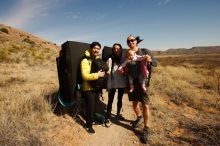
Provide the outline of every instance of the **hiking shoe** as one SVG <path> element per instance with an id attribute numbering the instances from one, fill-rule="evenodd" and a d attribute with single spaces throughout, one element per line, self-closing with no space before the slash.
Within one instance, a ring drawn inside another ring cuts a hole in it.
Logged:
<path id="1" fill-rule="evenodd" d="M 112 124 L 110 120 L 108 119 L 106 119 L 105 124 L 105 125 L 107 128 L 111 126 Z"/>
<path id="2" fill-rule="evenodd" d="M 143 131 L 143 135 L 140 137 L 140 141 L 145 144 L 149 143 L 148 142 L 149 132 L 149 128 L 147 127 L 145 127 Z"/>
<path id="3" fill-rule="evenodd" d="M 121 120 L 125 120 L 125 119 L 122 115 L 122 114 L 117 113 L 117 118 Z"/>
<path id="4" fill-rule="evenodd" d="M 133 122 L 132 127 L 135 128 L 136 128 L 144 121 L 142 116 L 139 117 Z"/>
<path id="5" fill-rule="evenodd" d="M 95 134 L 95 132 L 93 128 L 91 127 L 87 127 L 85 126 L 86 131 L 90 134 Z"/>

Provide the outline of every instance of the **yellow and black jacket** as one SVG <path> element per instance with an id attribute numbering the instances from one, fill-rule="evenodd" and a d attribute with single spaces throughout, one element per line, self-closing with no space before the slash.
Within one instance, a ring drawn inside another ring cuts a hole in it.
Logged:
<path id="1" fill-rule="evenodd" d="M 95 90 L 93 89 L 95 88 L 92 88 L 89 82 L 90 81 L 99 79 L 98 78 L 98 73 L 91 73 L 91 68 L 92 60 L 90 58 L 90 53 L 87 49 L 85 52 L 85 57 L 81 62 L 80 66 L 81 70 L 81 74 L 83 81 L 83 91 Z M 98 56 L 97 56 L 96 59 L 100 57 Z"/>

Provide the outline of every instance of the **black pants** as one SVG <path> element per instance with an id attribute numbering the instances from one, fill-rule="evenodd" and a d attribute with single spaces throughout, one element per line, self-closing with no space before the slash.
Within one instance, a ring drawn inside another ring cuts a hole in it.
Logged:
<path id="1" fill-rule="evenodd" d="M 106 118 L 109 119 L 111 115 L 112 107 L 113 102 L 115 93 L 116 91 L 116 89 L 110 89 L 108 94 L 108 98 L 107 113 Z M 117 114 L 119 114 L 121 110 L 122 106 L 122 98 L 125 91 L 125 89 L 123 88 L 118 88 L 118 95 L 117 110 Z"/>
<path id="2" fill-rule="evenodd" d="M 93 121 L 94 121 L 94 117 L 96 106 L 97 101 L 98 103 L 99 93 L 95 90 L 91 90 L 89 91 L 85 91 L 83 94 L 85 99 L 86 113 L 86 126 L 88 127 L 92 127 Z"/>

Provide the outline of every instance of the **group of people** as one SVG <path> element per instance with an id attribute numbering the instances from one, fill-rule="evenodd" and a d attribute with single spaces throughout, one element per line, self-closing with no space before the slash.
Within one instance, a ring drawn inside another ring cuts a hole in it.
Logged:
<path id="1" fill-rule="evenodd" d="M 148 90 L 146 86 L 146 79 L 149 78 L 149 74 L 151 66 L 155 66 L 157 65 L 156 61 L 151 54 L 149 50 L 139 48 L 138 44 L 140 41 L 139 37 L 130 36 L 126 38 L 128 47 L 126 54 L 123 53 L 121 45 L 117 43 L 113 45 L 112 49 L 112 53 L 111 57 L 107 60 L 107 64 L 109 69 L 107 72 L 100 70 L 95 73 L 91 73 L 91 68 L 92 60 L 98 58 L 100 53 L 101 48 L 101 44 L 97 42 L 90 43 L 90 49 L 85 52 L 86 57 L 81 62 L 81 73 L 83 81 L 83 95 L 85 99 L 86 113 L 86 121 L 85 128 L 87 132 L 91 134 L 96 133 L 92 127 L 94 119 L 95 107 L 97 101 L 99 97 L 99 94 L 96 89 L 92 87 L 89 83 L 89 81 L 98 79 L 107 75 L 108 77 L 107 81 L 108 97 L 107 109 L 106 116 L 105 124 L 108 128 L 111 124 L 111 117 L 112 105 L 116 91 L 118 91 L 117 112 L 117 117 L 122 120 L 125 119 L 121 113 L 122 105 L 122 99 L 126 88 L 129 88 L 128 93 L 129 100 L 132 101 L 134 111 L 137 117 L 137 119 L 133 122 L 132 127 L 135 128 L 142 123 L 144 123 L 143 135 L 141 137 L 144 143 L 148 141 L 149 129 L 149 118 L 150 114 L 149 107 L 149 95 Z M 140 102 L 142 103 L 143 109 L 143 114 L 141 113 L 140 108 Z"/>

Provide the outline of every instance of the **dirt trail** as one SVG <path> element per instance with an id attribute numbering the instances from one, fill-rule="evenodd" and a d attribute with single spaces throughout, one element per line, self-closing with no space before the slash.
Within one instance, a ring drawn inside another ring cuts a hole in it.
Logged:
<path id="1" fill-rule="evenodd" d="M 124 95 L 123 100 L 123 116 L 124 116 L 126 120 L 122 121 L 120 120 L 116 117 L 115 116 L 117 108 L 117 98 L 116 96 L 113 103 L 112 118 L 112 124 L 109 128 L 101 126 L 102 125 L 95 125 L 94 128 L 96 132 L 94 135 L 90 135 L 87 140 L 86 138 L 82 144 L 82 145 L 89 146 L 124 146 L 137 145 L 141 145 L 141 143 L 139 141 L 138 135 L 136 136 L 131 127 L 131 122 L 135 119 L 135 115 L 133 110 L 132 107 L 132 103 L 128 101 L 128 99 L 127 95 Z M 107 96 L 108 95 L 104 94 L 104 103 L 107 103 Z"/>

